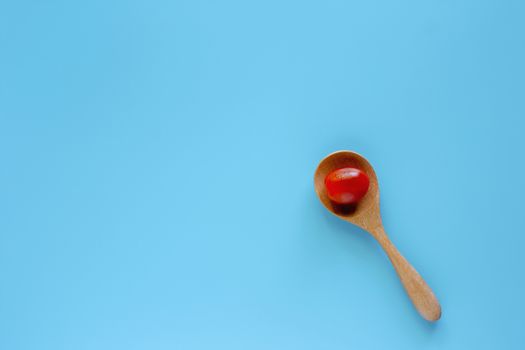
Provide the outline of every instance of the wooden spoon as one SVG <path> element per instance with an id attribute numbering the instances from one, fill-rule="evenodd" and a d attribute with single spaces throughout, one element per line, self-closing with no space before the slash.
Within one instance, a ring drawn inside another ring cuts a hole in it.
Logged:
<path id="1" fill-rule="evenodd" d="M 437 321 L 441 315 L 441 307 L 433 292 L 420 275 L 400 253 L 389 239 L 384 230 L 380 214 L 380 200 L 378 183 L 375 171 L 367 160 L 359 154 L 349 151 L 339 151 L 329 155 L 321 161 L 315 173 L 314 180 L 315 189 L 320 200 L 325 207 L 335 215 L 344 220 L 359 226 L 369 233 L 377 240 L 388 256 L 394 267 L 408 295 L 421 316 L 429 321 Z M 344 167 L 354 167 L 363 171 L 368 175 L 370 182 L 368 192 L 354 208 L 345 208 L 332 202 L 327 195 L 324 182 L 326 176 L 332 171 Z"/>

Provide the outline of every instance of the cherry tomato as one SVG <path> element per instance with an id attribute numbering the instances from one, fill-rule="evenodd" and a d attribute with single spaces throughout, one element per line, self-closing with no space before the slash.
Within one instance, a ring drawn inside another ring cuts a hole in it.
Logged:
<path id="1" fill-rule="evenodd" d="M 341 204 L 355 204 L 364 197 L 368 190 L 369 186 L 369 178 L 364 172 L 359 169 L 350 167 L 338 169 L 328 174 L 325 179 L 325 184 L 328 196 L 332 201 Z"/>

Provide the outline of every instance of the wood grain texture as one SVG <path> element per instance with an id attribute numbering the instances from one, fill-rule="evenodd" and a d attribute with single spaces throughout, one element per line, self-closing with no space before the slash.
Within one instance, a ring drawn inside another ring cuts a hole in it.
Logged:
<path id="1" fill-rule="evenodd" d="M 400 253 L 387 236 L 382 223 L 380 212 L 380 201 L 378 181 L 374 169 L 364 157 L 352 151 L 339 151 L 329 155 L 321 161 L 315 173 L 314 184 L 317 195 L 324 206 L 335 215 L 344 220 L 359 226 L 372 235 L 379 243 L 389 258 L 397 273 L 408 295 L 421 316 L 429 321 L 437 321 L 441 316 L 441 307 L 436 297 L 430 288 L 420 275 Z M 326 175 L 332 171 L 344 167 L 352 167 L 359 168 L 367 174 L 371 183 L 367 193 L 355 207 L 344 208 L 330 201 L 326 192 L 324 181 Z"/>

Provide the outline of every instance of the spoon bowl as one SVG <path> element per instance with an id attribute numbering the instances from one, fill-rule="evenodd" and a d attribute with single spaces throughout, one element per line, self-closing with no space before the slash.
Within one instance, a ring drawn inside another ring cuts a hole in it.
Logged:
<path id="1" fill-rule="evenodd" d="M 379 190 L 377 178 L 374 169 L 366 159 L 357 153 L 349 151 L 337 151 L 324 158 L 319 164 L 316 170 L 314 178 L 314 186 L 321 203 L 331 212 L 335 215 L 344 220 L 352 223 L 366 230 L 369 224 L 367 220 L 372 217 L 380 222 L 379 207 Z M 329 199 L 324 182 L 327 175 L 333 171 L 345 167 L 351 167 L 361 169 L 368 177 L 370 182 L 368 190 L 365 196 L 355 205 L 341 205 L 333 202 Z"/>
<path id="2" fill-rule="evenodd" d="M 337 151 L 327 156 L 319 163 L 314 176 L 314 187 L 321 202 L 331 213 L 344 220 L 362 228 L 373 236 L 382 247 L 392 263 L 410 299 L 422 317 L 429 321 L 437 321 L 441 316 L 441 308 L 439 302 L 430 288 L 420 275 L 400 253 L 387 236 L 382 223 L 380 212 L 380 201 L 378 181 L 374 170 L 370 163 L 363 156 L 351 151 Z M 357 204 L 350 206 L 339 205 L 331 201 L 328 197 L 324 182 L 327 175 L 333 171 L 346 167 L 358 168 L 368 176 L 370 183 L 367 193 Z"/>

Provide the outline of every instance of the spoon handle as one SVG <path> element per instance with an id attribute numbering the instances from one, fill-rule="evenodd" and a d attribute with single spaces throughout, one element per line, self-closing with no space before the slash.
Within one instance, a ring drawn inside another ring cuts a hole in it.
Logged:
<path id="1" fill-rule="evenodd" d="M 394 267 L 407 293 L 416 308 L 423 318 L 429 321 L 437 321 L 441 316 L 441 308 L 439 302 L 430 288 L 420 275 L 412 266 L 401 254 L 389 239 L 382 227 L 374 231 L 373 234 L 380 244 L 388 256 Z"/>

